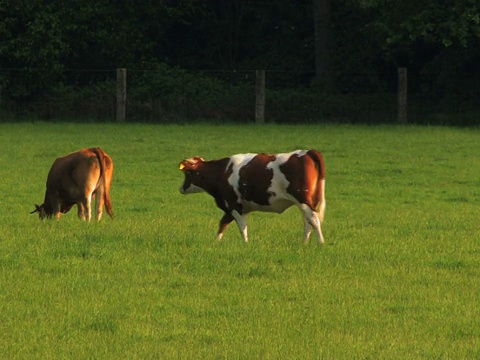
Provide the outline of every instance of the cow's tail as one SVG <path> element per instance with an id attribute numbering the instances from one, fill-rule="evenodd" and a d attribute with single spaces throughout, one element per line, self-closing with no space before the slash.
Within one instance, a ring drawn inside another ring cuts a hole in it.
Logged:
<path id="1" fill-rule="evenodd" d="M 323 157 L 321 153 L 316 150 L 309 150 L 308 154 L 317 166 L 317 172 L 318 172 L 316 188 L 317 204 L 317 211 L 321 222 L 323 221 L 325 212 L 326 205 L 325 190 L 325 165 Z"/>
<path id="2" fill-rule="evenodd" d="M 113 166 L 112 162 L 110 158 L 101 148 L 97 147 L 98 148 L 90 148 L 95 154 L 99 162 L 100 170 L 100 177 L 99 181 L 102 181 L 103 186 L 104 190 L 103 192 L 104 200 L 105 207 L 108 214 L 113 219 L 113 209 L 111 200 L 110 195 L 110 188 L 112 173 L 112 171 L 107 171 L 104 169 L 109 169 Z"/>

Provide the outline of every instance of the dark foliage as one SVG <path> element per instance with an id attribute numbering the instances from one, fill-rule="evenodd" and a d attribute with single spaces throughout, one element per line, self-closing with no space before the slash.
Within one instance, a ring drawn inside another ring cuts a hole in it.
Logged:
<path id="1" fill-rule="evenodd" d="M 81 0 L 69 3 L 57 0 L 45 1 L 0 0 L 0 110 L 1 118 L 11 118 L 12 114 L 43 118 L 87 119 L 109 121 L 115 119 L 115 68 L 128 68 L 127 116 L 130 121 L 167 122 L 209 120 L 253 121 L 255 69 L 265 69 L 267 73 L 266 121 L 285 122 L 346 121 L 351 122 L 386 122 L 396 120 L 397 66 L 407 67 L 409 76 L 409 121 L 456 124 L 479 124 L 480 83 L 480 10 L 476 0 L 421 1 L 367 0 L 258 0 L 149 0 L 141 2 Z M 315 73 L 315 48 L 321 35 L 328 35 L 329 88 L 319 87 L 319 74 Z M 321 30 L 329 33 L 314 35 L 313 4 L 326 5 L 331 26 Z"/>

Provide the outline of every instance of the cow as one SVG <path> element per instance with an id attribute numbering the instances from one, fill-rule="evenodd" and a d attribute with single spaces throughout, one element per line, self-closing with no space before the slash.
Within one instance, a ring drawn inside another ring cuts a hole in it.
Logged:
<path id="1" fill-rule="evenodd" d="M 191 157 L 180 162 L 179 167 L 185 175 L 183 183 L 180 188 L 181 194 L 188 194 L 206 192 L 215 198 L 216 205 L 225 212 L 220 221 L 216 240 L 221 240 L 226 229 L 231 222 L 235 219 L 244 241 L 248 242 L 246 215 L 251 212 L 257 211 L 281 213 L 294 204 L 302 211 L 304 219 L 304 244 L 308 241 L 313 226 L 320 244 L 324 243 L 321 226 L 324 216 L 326 203 L 325 196 L 325 167 L 322 154 L 316 150 L 297 150 L 292 152 L 275 154 L 256 153 L 238 154 L 217 160 L 206 161 L 201 157 Z"/>
<path id="2" fill-rule="evenodd" d="M 110 156 L 97 146 L 92 148 L 85 148 L 62 157 L 57 158 L 52 165 L 47 177 L 45 198 L 42 205 L 35 204 L 35 210 L 30 213 L 38 212 L 40 219 L 56 217 L 54 218 L 60 219 L 61 215 L 67 213 L 76 203 L 78 211 L 78 217 L 82 220 L 90 221 L 92 217 L 92 199 L 96 198 L 96 219 L 99 221 L 102 217 L 104 204 L 109 217 L 113 218 L 113 210 L 110 195 L 110 189 L 113 173 L 113 162 Z"/>

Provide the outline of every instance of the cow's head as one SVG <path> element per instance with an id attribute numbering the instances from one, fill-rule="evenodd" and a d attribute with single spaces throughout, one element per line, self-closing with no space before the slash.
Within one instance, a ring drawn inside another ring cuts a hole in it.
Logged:
<path id="1" fill-rule="evenodd" d="M 39 217 L 41 220 L 47 218 L 52 218 L 54 215 L 54 211 L 44 203 L 44 204 L 40 205 L 35 204 L 35 210 L 31 211 L 31 215 L 37 212 L 39 213 Z M 73 204 L 62 204 L 60 211 L 61 215 L 66 213 L 72 208 Z M 56 216 L 59 217 L 60 213 Z"/>
<path id="2" fill-rule="evenodd" d="M 186 159 L 180 162 L 179 169 L 185 174 L 185 178 L 184 182 L 180 188 L 180 193 L 185 194 L 196 193 L 205 191 L 200 185 L 200 174 L 199 170 L 200 166 L 204 163 L 204 159 L 200 157 L 191 157 L 193 158 Z"/>
<path id="3" fill-rule="evenodd" d="M 44 219 L 44 218 L 48 217 L 47 212 L 45 210 L 44 204 L 40 205 L 35 204 L 35 210 L 34 210 L 30 213 L 33 214 L 37 212 L 39 213 L 39 217 L 40 219 Z"/>

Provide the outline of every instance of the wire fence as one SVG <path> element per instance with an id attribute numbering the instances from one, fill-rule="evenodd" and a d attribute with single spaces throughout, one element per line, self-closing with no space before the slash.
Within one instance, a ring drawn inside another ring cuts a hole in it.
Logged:
<path id="1" fill-rule="evenodd" d="M 145 70 L 127 69 L 125 119 L 129 122 L 169 123 L 173 122 L 220 121 L 255 122 L 255 71 L 188 71 L 163 68 Z M 271 71 L 266 70 L 265 108 L 265 122 L 284 123 L 325 122 L 374 123 L 396 122 L 398 113 L 397 74 L 382 74 L 381 80 L 368 74 L 358 73 L 350 74 L 334 92 L 321 91 L 314 84 L 315 74 L 302 72 Z M 101 121 L 115 121 L 117 113 L 117 70 L 77 70 L 65 71 L 60 75 L 54 75 L 40 70 L 0 69 L 0 121 L 10 121 L 18 119 Z M 407 105 L 408 121 L 415 123 L 438 123 L 467 125 L 480 124 L 480 77 L 463 73 L 445 86 L 434 83 L 422 83 L 415 78 L 409 80 L 408 100 Z"/>

